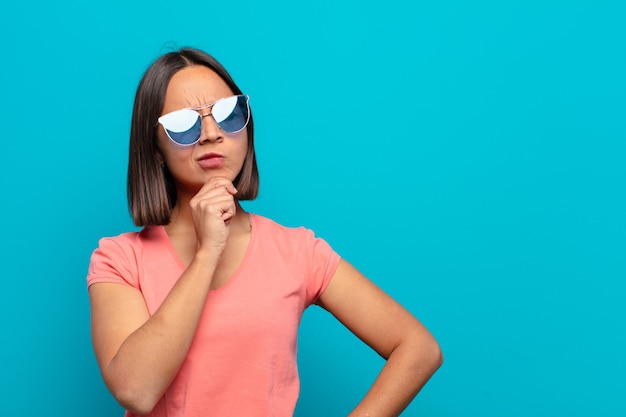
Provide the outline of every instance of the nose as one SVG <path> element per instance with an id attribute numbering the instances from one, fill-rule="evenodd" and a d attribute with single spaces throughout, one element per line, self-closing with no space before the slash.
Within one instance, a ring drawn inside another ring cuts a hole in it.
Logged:
<path id="1" fill-rule="evenodd" d="M 209 113 L 201 114 L 202 122 L 202 128 L 201 135 L 199 139 L 199 143 L 212 142 L 218 142 L 223 140 L 223 134 L 221 130 L 215 121 L 215 120 L 210 112 Z"/>

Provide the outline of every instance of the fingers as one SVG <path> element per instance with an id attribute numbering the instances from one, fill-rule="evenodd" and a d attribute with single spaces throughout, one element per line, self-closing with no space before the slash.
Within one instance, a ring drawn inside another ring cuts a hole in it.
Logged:
<path id="1" fill-rule="evenodd" d="M 223 178 L 211 178 L 190 201 L 190 206 L 200 248 L 205 247 L 223 249 L 229 234 L 229 227 L 230 220 L 236 215 L 236 204 L 234 196 L 237 191 L 230 180 Z"/>
<path id="2" fill-rule="evenodd" d="M 195 195 L 190 202 L 191 210 L 198 215 L 212 215 L 221 219 L 224 220 L 231 218 L 235 214 L 236 206 L 233 195 L 224 187 L 217 188 Z"/>
<path id="3" fill-rule="evenodd" d="M 210 179 L 201 189 L 200 194 L 204 190 L 208 190 L 224 188 L 229 194 L 234 195 L 237 193 L 237 190 L 229 179 L 222 177 L 216 177 Z"/>
<path id="4" fill-rule="evenodd" d="M 219 218 L 223 220 L 230 218 L 235 214 L 236 207 L 233 196 L 223 188 L 222 189 L 213 191 L 200 195 L 195 196 L 190 203 L 193 212 L 197 215 L 204 216 L 208 215 Z"/>

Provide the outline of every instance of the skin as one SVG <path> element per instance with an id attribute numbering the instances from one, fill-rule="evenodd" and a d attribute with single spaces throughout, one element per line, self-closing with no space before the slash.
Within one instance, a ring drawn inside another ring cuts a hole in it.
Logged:
<path id="1" fill-rule="evenodd" d="M 250 237 L 249 219 L 234 197 L 237 191 L 232 182 L 242 167 L 247 149 L 246 130 L 233 135 L 223 133 L 211 117 L 204 117 L 201 140 L 193 146 L 183 147 L 174 144 L 161 129 L 158 140 L 161 158 L 175 178 L 178 194 L 171 221 L 166 230 L 178 255 L 187 267 L 158 310 L 150 317 L 141 294 L 138 290 L 120 284 L 96 283 L 89 288 L 92 316 L 92 334 L 94 349 L 106 385 L 121 405 L 137 414 L 145 414 L 151 411 L 172 382 L 184 360 L 194 335 L 209 291 L 223 285 L 238 267 L 244 256 Z M 387 360 L 371 388 L 349 416 L 398 416 L 442 363 L 442 355 L 436 340 L 410 313 L 377 287 L 346 261 L 342 260 L 329 285 L 318 302 L 357 336 Z M 181 70 L 172 77 L 166 93 L 163 114 L 186 107 L 200 106 L 234 94 L 224 81 L 210 69 L 202 66 L 192 66 Z M 222 166 L 204 170 L 197 159 L 209 152 L 215 152 L 224 156 Z"/>

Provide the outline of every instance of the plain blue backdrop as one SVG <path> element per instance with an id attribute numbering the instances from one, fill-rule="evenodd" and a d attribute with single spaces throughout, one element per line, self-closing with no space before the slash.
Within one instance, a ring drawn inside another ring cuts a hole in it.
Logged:
<path id="1" fill-rule="evenodd" d="M 7 0 L 0 5 L 0 84 L 2 229 L 0 315 L 2 322 L 0 416 L 121 416 L 121 412 L 102 383 L 91 348 L 85 276 L 90 255 L 99 238 L 134 229 L 127 212 L 125 196 L 127 142 L 134 91 L 144 70 L 159 55 L 181 45 L 203 48 L 221 60 L 251 99 L 257 130 L 256 141 L 262 184 L 260 197 L 245 208 L 287 224 L 308 226 L 417 316 L 437 336 L 446 357 L 445 364 L 406 411 L 405 416 L 625 416 L 626 288 L 626 7 L 623 1 L 343 1 L 292 2 L 288 1 L 172 2 L 159 1 L 55 2 Z M 383 363 L 378 357 L 320 308 L 313 307 L 304 314 L 300 339 L 301 395 L 296 417 L 344 416 L 364 393 Z"/>

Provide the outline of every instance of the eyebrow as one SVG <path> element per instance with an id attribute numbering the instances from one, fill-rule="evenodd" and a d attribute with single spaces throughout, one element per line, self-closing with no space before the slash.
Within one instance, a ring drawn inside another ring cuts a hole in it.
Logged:
<path id="1" fill-rule="evenodd" d="M 213 107 L 215 104 L 222 100 L 227 99 L 233 97 L 238 97 L 238 95 L 233 95 L 225 97 L 224 97 L 207 104 L 202 105 L 193 107 L 186 107 L 179 110 L 201 110 Z"/>

